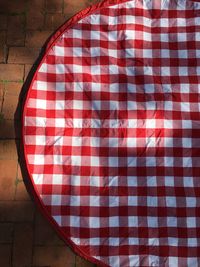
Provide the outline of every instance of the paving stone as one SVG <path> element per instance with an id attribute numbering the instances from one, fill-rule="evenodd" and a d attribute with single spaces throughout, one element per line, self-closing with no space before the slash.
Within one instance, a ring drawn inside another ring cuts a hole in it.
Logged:
<path id="1" fill-rule="evenodd" d="M 64 0 L 64 14 L 68 15 L 69 17 L 75 14 L 79 11 L 80 11 L 88 6 L 90 5 L 86 2 L 88 1 L 84 1 L 74 0 L 75 1 L 68 0 Z"/>
<path id="2" fill-rule="evenodd" d="M 58 235 L 56 232 L 47 220 L 38 212 L 36 214 L 35 233 L 35 244 L 38 245 L 44 245 L 42 246 L 50 245 L 48 246 L 55 245 L 65 245 L 64 241 L 58 237 Z"/>
<path id="3" fill-rule="evenodd" d="M 0 82 L 0 102 L 1 100 L 0 105 L 0 109 L 1 111 L 3 96 L 4 98 L 4 93 L 5 87 L 4 83 Z"/>
<path id="4" fill-rule="evenodd" d="M 33 265 L 44 266 L 59 267 L 63 267 L 65 266 L 70 267 L 74 267 L 75 263 L 75 255 L 68 247 L 56 246 L 36 246 L 34 247 L 33 260 Z"/>
<path id="5" fill-rule="evenodd" d="M 1 245 L 3 242 L 4 244 L 7 243 L 12 243 L 13 239 L 12 241 L 13 237 L 13 232 L 14 226 L 13 228 L 13 223 L 0 223 L 0 241 Z"/>
<path id="6" fill-rule="evenodd" d="M 11 254 L 12 246 L 9 244 L 0 244 L 0 266 L 5 267 L 11 267 Z"/>
<path id="7" fill-rule="evenodd" d="M 44 26 L 44 14 L 43 14 L 39 12 L 35 13 L 36 12 L 29 14 L 28 15 L 26 21 L 26 29 L 29 30 L 42 30 Z"/>
<path id="8" fill-rule="evenodd" d="M 13 64 L 0 64 L 0 81 L 6 82 L 9 81 L 22 81 L 23 79 L 24 71 L 24 67 L 23 65 Z"/>
<path id="9" fill-rule="evenodd" d="M 14 230 L 14 234 L 13 253 L 13 267 L 21 267 L 30 266 L 32 261 L 32 255 L 33 235 L 33 227 L 31 223 L 18 223 L 20 224 L 15 224 Z"/>
<path id="10" fill-rule="evenodd" d="M 36 15 L 36 13 L 39 14 L 44 14 L 45 12 L 45 0 L 28 0 L 27 11 L 27 16 Z"/>
<path id="11" fill-rule="evenodd" d="M 63 10 L 63 0 L 47 0 L 46 3 L 46 12 L 54 13 L 59 12 L 61 13 Z"/>
<path id="12" fill-rule="evenodd" d="M 17 161 L 15 160 L 0 160 L 0 199 L 3 200 L 12 200 L 14 199 L 15 187 L 15 183 L 17 172 Z"/>
<path id="13" fill-rule="evenodd" d="M 0 30 L 6 30 L 7 28 L 7 16 L 2 14 L 0 14 Z"/>
<path id="14" fill-rule="evenodd" d="M 18 15 L 14 16 L 9 16 L 8 19 L 8 25 L 7 40 L 7 44 L 10 46 L 22 46 L 24 45 L 25 37 L 25 16 L 23 15 Z"/>
<path id="15" fill-rule="evenodd" d="M 0 31 L 0 63 L 6 63 L 7 57 L 7 53 L 6 38 L 6 32 L 4 31 Z"/>
<path id="16" fill-rule="evenodd" d="M 19 47 L 11 47 L 9 50 L 8 64 L 9 63 L 27 64 L 33 64 L 36 60 L 39 55 L 40 49 L 35 48 Z"/>
<path id="17" fill-rule="evenodd" d="M 19 96 L 20 92 L 21 92 L 22 86 L 23 84 L 19 82 L 8 82 L 6 83 L 5 84 L 5 91 L 6 95 L 15 96 Z"/>
<path id="18" fill-rule="evenodd" d="M 2 114 L 0 114 L 1 115 L 0 118 L 0 127 L 1 131 L 0 132 L 0 139 L 13 139 L 15 138 L 15 134 L 14 121 L 12 120 L 5 120 L 2 116 Z"/>
<path id="19" fill-rule="evenodd" d="M 17 157 L 16 144 L 17 141 L 15 140 L 0 140 L 0 160 L 6 160 L 10 159 L 11 160 L 17 160 L 18 156 Z"/>
<path id="20" fill-rule="evenodd" d="M 45 19 L 45 29 L 50 30 L 54 30 L 60 27 L 66 20 L 66 16 L 65 16 L 61 14 L 46 14 Z"/>
<path id="21" fill-rule="evenodd" d="M 26 80 L 28 76 L 31 69 L 32 69 L 33 65 L 29 64 L 26 64 L 25 67 L 25 73 L 24 77 Z"/>
<path id="22" fill-rule="evenodd" d="M 4 117 L 4 119 L 9 120 L 14 120 L 14 118 L 17 107 L 19 100 L 18 96 L 10 95 L 5 93 L 4 97 L 3 108 L 2 112 Z M 19 120 L 19 115 L 18 118 Z"/>
<path id="23" fill-rule="evenodd" d="M 32 201 L 0 201 L 0 222 L 29 222 L 33 221 L 34 213 L 35 209 L 35 205 L 33 205 Z"/>
<path id="24" fill-rule="evenodd" d="M 17 160 L 17 157 L 16 144 L 15 140 L 0 140 L 0 160 L 6 160 L 10 159 L 13 160 Z"/>
<path id="25" fill-rule="evenodd" d="M 19 164 L 18 163 L 17 174 L 17 179 L 19 180 L 23 180 L 22 175 L 21 169 Z"/>
<path id="26" fill-rule="evenodd" d="M 52 33 L 51 31 L 27 31 L 26 40 L 26 46 L 29 47 L 42 47 L 45 43 L 49 37 Z"/>
<path id="27" fill-rule="evenodd" d="M 26 10 L 27 6 L 27 0 L 19 0 L 15 1 L 11 0 L 3 1 L 4 0 L 0 1 L 0 11 L 5 14 L 7 13 L 13 15 L 19 14 L 23 14 Z"/>
<path id="28" fill-rule="evenodd" d="M 77 255 L 76 258 L 76 267 L 95 267 L 96 265 L 88 261 Z"/>
<path id="29" fill-rule="evenodd" d="M 18 200 L 23 200 L 27 201 L 31 200 L 29 193 L 28 193 L 24 183 L 23 181 L 19 181 L 17 184 L 16 188 L 16 192 L 15 199 Z"/>

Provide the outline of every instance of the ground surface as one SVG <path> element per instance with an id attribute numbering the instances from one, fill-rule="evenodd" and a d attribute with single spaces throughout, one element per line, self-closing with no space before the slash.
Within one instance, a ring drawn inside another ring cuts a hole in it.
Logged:
<path id="1" fill-rule="evenodd" d="M 71 249 L 67 247 L 40 213 L 29 196 L 23 182 L 17 155 L 16 142 L 20 142 L 19 136 L 16 136 L 14 128 L 14 115 L 18 102 L 18 98 L 23 84 L 31 68 L 38 56 L 40 50 L 46 40 L 56 28 L 78 11 L 86 7 L 96 1 L 85 0 L 0 0 L 0 266 L 5 267 L 90 267 L 95 266 L 74 254 Z M 19 120 L 19 114 L 15 119 Z"/>

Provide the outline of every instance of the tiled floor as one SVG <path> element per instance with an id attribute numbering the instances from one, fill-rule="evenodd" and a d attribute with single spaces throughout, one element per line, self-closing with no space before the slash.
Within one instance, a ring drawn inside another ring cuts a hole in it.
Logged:
<path id="1" fill-rule="evenodd" d="M 6 1 L 0 0 L 0 267 L 7 267 L 87 267 L 95 266 L 74 254 L 70 248 L 66 246 L 36 208 L 25 187 L 20 170 L 16 147 L 16 143 L 20 143 L 20 138 L 15 134 L 14 125 L 14 113 L 16 125 L 20 115 L 15 113 L 21 88 L 26 79 L 28 73 L 38 56 L 40 50 L 45 41 L 55 29 L 79 10 L 95 2 L 90 0 L 30 0 Z"/>

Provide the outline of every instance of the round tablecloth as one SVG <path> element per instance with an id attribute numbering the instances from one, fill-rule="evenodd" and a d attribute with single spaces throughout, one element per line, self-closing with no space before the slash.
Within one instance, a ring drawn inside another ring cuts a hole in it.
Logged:
<path id="1" fill-rule="evenodd" d="M 29 87 L 24 107 L 23 118 L 23 144 L 26 163 L 35 198 L 43 212 L 61 236 L 79 255 L 101 266 L 122 267 L 148 266 L 183 267 L 200 267 L 200 94 L 200 2 L 187 0 L 122 0 L 110 1 L 106 0 L 82 11 L 60 27 L 47 44 L 46 50 Z"/>

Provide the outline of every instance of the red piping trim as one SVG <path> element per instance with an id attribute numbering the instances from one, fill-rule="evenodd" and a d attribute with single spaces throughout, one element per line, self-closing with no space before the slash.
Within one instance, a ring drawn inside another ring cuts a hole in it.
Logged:
<path id="1" fill-rule="evenodd" d="M 26 112 L 27 104 L 32 86 L 38 71 L 48 53 L 57 40 L 66 30 L 71 28 L 74 25 L 80 20 L 94 12 L 106 7 L 122 3 L 132 1 L 130 0 L 105 0 L 99 3 L 88 7 L 79 12 L 75 15 L 69 20 L 65 22 L 62 26 L 58 28 L 50 38 L 44 52 L 43 56 L 38 65 L 28 89 L 28 92 L 22 103 L 23 110 L 21 119 L 22 121 L 22 133 L 21 131 L 22 149 L 23 149 L 25 162 L 29 177 L 29 183 L 28 185 L 34 199 L 42 214 L 44 215 L 54 228 L 60 237 L 69 246 L 79 255 L 89 261 L 102 267 L 108 267 L 110 266 L 93 257 L 88 255 L 77 245 L 73 242 L 70 239 L 60 227 L 57 223 L 52 217 L 47 210 L 40 197 L 36 187 L 33 181 L 32 174 L 31 174 L 28 162 L 27 157 L 25 146 L 24 133 L 24 120 Z"/>

